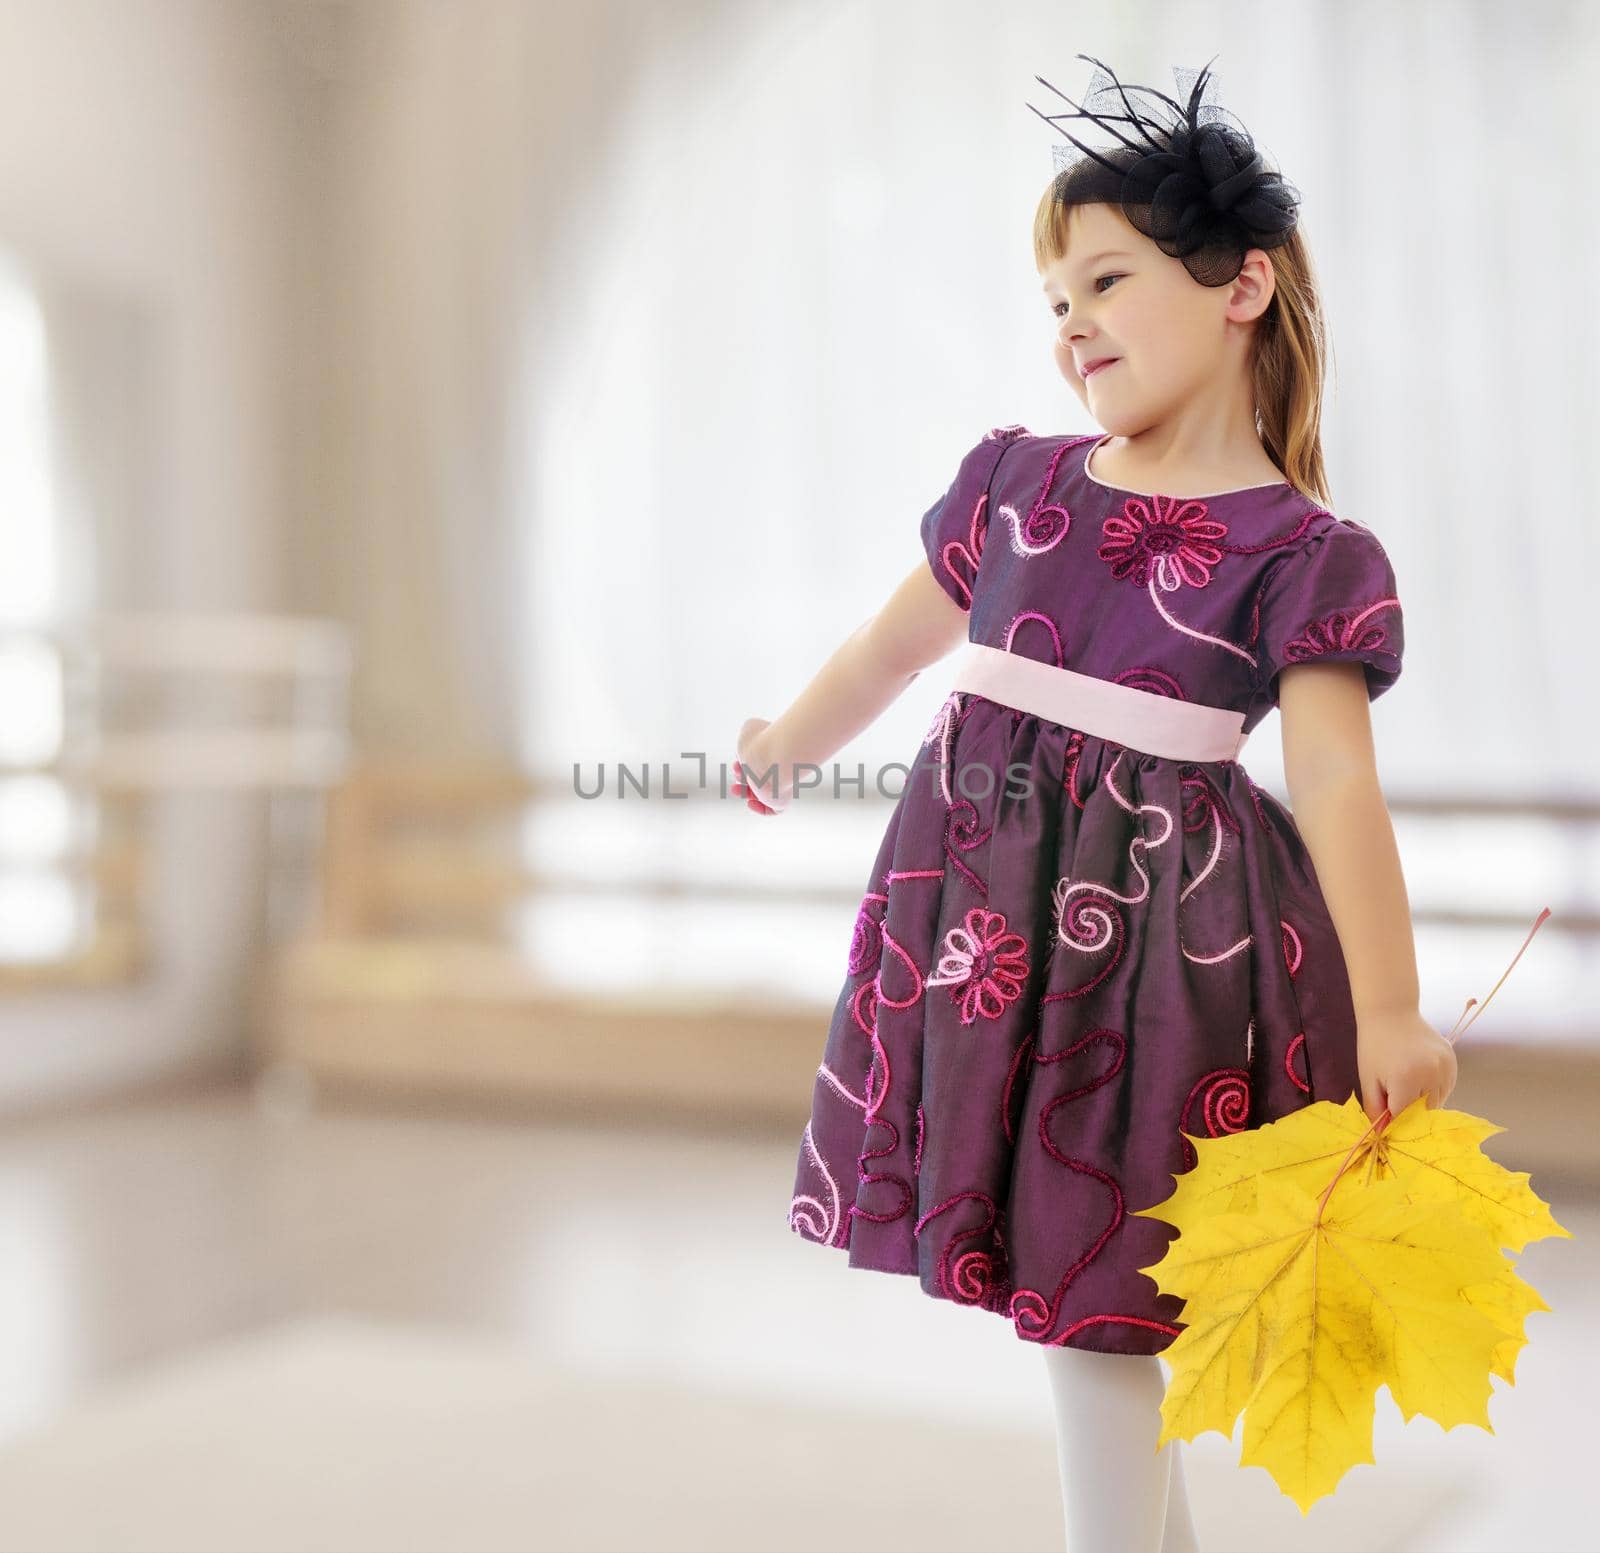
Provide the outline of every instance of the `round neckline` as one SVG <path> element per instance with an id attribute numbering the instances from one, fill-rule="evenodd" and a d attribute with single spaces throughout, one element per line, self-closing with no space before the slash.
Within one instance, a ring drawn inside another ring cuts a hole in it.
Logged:
<path id="1" fill-rule="evenodd" d="M 1093 453 L 1113 434 L 1107 433 L 1093 440 L 1085 453 L 1080 466 L 1086 478 L 1092 483 L 1120 495 L 1137 497 L 1147 500 L 1162 498 L 1178 501 L 1209 501 L 1222 497 L 1276 489 L 1297 490 L 1289 481 L 1281 480 L 1200 495 L 1135 491 L 1105 482 L 1093 474 L 1091 467 Z"/>

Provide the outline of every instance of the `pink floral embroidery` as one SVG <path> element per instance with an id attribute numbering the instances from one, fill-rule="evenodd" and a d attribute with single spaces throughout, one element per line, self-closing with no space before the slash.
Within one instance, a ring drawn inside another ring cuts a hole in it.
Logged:
<path id="1" fill-rule="evenodd" d="M 971 1025 L 979 1015 L 991 1019 L 999 1017 L 1006 1004 L 1019 998 L 1028 972 L 1027 945 L 1022 936 L 1008 931 L 1003 914 L 976 906 L 967 912 L 963 926 L 951 929 L 945 937 L 945 951 L 934 975 L 926 980 L 925 986 L 948 985 L 962 989 L 953 995 L 960 1006 L 961 1023 Z"/>
<path id="2" fill-rule="evenodd" d="M 1153 496 L 1128 498 L 1122 513 L 1107 517 L 1101 527 L 1106 540 L 1096 552 L 1119 580 L 1127 578 L 1143 589 L 1154 572 L 1158 586 L 1169 593 L 1182 585 L 1205 587 L 1224 553 L 1216 542 L 1226 538 L 1228 526 L 1210 516 L 1207 504 L 1196 500 Z"/>
<path id="3" fill-rule="evenodd" d="M 1387 646 L 1387 634 L 1383 626 L 1371 618 L 1380 610 L 1398 605 L 1398 598 L 1383 599 L 1363 610 L 1341 609 L 1310 622 L 1299 635 L 1285 643 L 1284 663 L 1304 662 L 1334 652 L 1393 652 Z"/>

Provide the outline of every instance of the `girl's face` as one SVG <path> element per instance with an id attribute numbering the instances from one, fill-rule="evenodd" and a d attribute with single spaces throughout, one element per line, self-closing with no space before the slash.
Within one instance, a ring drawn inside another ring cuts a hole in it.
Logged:
<path id="1" fill-rule="evenodd" d="M 1238 280 L 1228 286 L 1204 287 L 1194 280 L 1182 264 L 1136 230 L 1114 206 L 1091 204 L 1070 209 L 1067 252 L 1041 271 L 1046 299 L 1055 320 L 1054 354 L 1058 368 L 1097 423 L 1110 433 L 1129 437 L 1164 421 L 1202 392 L 1214 391 L 1232 353 L 1243 368 L 1251 323 L 1271 297 L 1271 267 L 1262 250 L 1251 250 Z M 1085 378 L 1081 369 L 1102 358 L 1116 358 Z"/>

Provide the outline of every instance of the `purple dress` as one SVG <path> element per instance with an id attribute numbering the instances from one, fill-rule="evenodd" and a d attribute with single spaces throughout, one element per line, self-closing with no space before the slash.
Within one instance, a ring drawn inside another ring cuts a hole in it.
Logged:
<path id="1" fill-rule="evenodd" d="M 1144 1274 L 1178 1232 L 1131 1210 L 1155 1206 L 1197 1158 L 1189 1138 L 1231 1133 L 1358 1092 L 1355 1018 L 1344 958 L 1310 858 L 1290 813 L 1232 760 L 1197 763 L 1157 757 L 967 692 L 951 693 L 925 737 L 866 882 L 799 1152 L 789 1225 L 803 1237 L 847 1251 L 849 1266 L 916 1275 L 925 1294 L 1009 1316 L 1020 1339 L 1123 1354 L 1158 1354 L 1182 1331 L 1182 1303 Z M 1243 712 L 1247 731 L 1276 703 L 1278 671 L 1300 661 L 1360 661 L 1373 699 L 1398 679 L 1404 638 L 1393 570 L 1376 536 L 1282 483 L 1186 499 L 1124 492 L 1085 472 L 1098 435 L 1036 436 L 1018 425 L 992 431 L 964 456 L 949 490 L 922 518 L 924 548 L 940 585 L 970 613 L 969 640 L 1147 691 Z"/>

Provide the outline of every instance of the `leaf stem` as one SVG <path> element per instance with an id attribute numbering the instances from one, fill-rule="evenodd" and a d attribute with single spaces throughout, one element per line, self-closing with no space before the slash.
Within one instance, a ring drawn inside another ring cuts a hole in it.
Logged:
<path id="1" fill-rule="evenodd" d="M 1488 1004 L 1505 980 L 1540 927 L 1552 914 L 1548 906 L 1540 912 L 1515 955 L 1481 1004 L 1470 997 L 1448 1038 L 1453 1045 Z M 1335 1186 L 1350 1166 L 1353 1158 L 1370 1137 L 1376 1140 L 1394 1118 L 1387 1105 L 1382 1112 L 1353 1144 L 1318 1200 L 1317 1209 L 1318 1223 Z M 1366 1180 L 1370 1182 L 1377 1152 L 1374 1146 Z M 1476 1006 L 1476 1011 L 1469 1020 L 1466 1014 Z"/>

